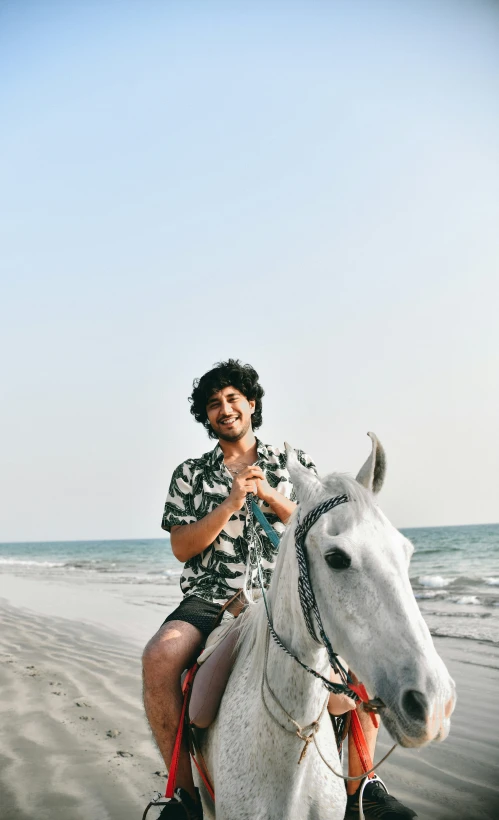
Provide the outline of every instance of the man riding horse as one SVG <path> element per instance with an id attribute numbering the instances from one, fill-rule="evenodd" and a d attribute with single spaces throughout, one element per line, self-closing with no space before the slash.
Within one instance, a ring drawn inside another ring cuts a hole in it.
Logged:
<path id="1" fill-rule="evenodd" d="M 210 438 L 218 440 L 216 447 L 199 458 L 186 460 L 173 473 L 161 526 L 170 533 L 173 553 L 184 565 L 180 584 L 184 597 L 146 646 L 143 657 L 144 703 L 150 726 L 165 763 L 169 770 L 182 708 L 181 673 L 196 660 L 207 637 L 216 624 L 223 606 L 238 593 L 242 599 L 259 586 L 256 570 L 248 559 L 251 527 L 245 499 L 251 493 L 270 524 L 280 536 L 296 505 L 296 496 L 286 465 L 286 454 L 273 446 L 263 444 L 253 433 L 262 425 L 262 399 L 264 392 L 258 381 L 258 374 L 251 366 L 229 358 L 195 381 L 190 399 L 193 417 L 204 426 Z M 184 739 L 180 752 L 177 777 L 176 799 L 163 808 L 161 817 L 201 817 L 200 804 L 193 780 L 188 749 Z M 398 820 L 413 818 L 416 813 L 389 795 L 375 776 L 364 790 L 363 809 L 365 817 Z M 270 583 L 278 551 L 263 528 L 255 520 L 251 525 L 257 529 L 262 551 L 260 559 L 266 586 Z M 329 714 L 338 716 L 356 708 L 355 702 L 347 696 L 331 693 L 328 704 Z M 357 707 L 371 757 L 374 753 L 377 731 L 362 707 Z M 358 817 L 359 812 L 358 792 L 360 780 L 347 782 L 348 796 L 346 818 Z M 349 776 L 361 776 L 364 770 L 355 745 L 349 740 Z M 316 475 L 314 462 L 300 450 L 295 452 L 302 465 Z"/>

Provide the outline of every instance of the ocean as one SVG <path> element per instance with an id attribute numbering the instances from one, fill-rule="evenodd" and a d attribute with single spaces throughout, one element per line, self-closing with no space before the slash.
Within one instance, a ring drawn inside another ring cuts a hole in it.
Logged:
<path id="1" fill-rule="evenodd" d="M 433 635 L 499 643 L 499 524 L 407 529 L 401 531 L 414 543 L 415 549 L 410 568 L 411 584 L 423 615 Z M 118 590 L 122 598 L 140 598 L 150 604 L 171 606 L 173 592 L 178 589 L 181 566 L 172 554 L 169 539 L 165 537 L 160 539 L 15 543 L 0 543 L 0 576 L 16 575 L 57 580 L 65 585 L 84 584 Z"/>

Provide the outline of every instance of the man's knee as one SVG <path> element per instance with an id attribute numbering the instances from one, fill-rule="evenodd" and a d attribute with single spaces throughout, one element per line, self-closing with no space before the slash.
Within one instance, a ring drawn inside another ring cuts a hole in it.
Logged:
<path id="1" fill-rule="evenodd" d="M 146 681 L 160 678 L 164 680 L 169 679 L 178 680 L 183 671 L 195 657 L 199 650 L 202 642 L 201 633 L 189 624 L 179 623 L 172 621 L 160 628 L 145 647 L 142 658 L 143 674 Z"/>

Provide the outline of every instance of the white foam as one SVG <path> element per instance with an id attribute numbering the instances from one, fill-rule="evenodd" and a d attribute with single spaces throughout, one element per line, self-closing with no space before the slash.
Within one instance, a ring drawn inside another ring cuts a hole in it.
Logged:
<path id="1" fill-rule="evenodd" d="M 430 575 L 426 576 L 422 576 L 418 579 L 420 584 L 425 587 L 440 588 L 448 586 L 452 581 L 454 579 L 446 579 L 441 576 L 435 575 Z"/>
<path id="2" fill-rule="evenodd" d="M 480 605 L 480 599 L 475 595 L 466 595 L 458 598 L 451 599 L 454 603 L 464 605 Z"/>
<path id="3" fill-rule="evenodd" d="M 0 558 L 0 564 L 11 566 L 25 566 L 48 567 L 60 567 L 64 566 L 64 563 L 58 562 L 40 561 L 36 561 L 24 560 L 13 558 Z"/>
<path id="4" fill-rule="evenodd" d="M 495 577 L 486 577 L 488 578 L 483 578 L 484 583 L 488 585 L 494 586 L 498 586 L 499 584 L 499 578 Z"/>

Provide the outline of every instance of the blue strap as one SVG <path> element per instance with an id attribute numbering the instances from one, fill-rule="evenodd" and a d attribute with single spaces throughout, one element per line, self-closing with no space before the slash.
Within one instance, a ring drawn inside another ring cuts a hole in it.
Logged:
<path id="1" fill-rule="evenodd" d="M 252 509 L 254 516 L 262 527 L 274 547 L 278 546 L 280 542 L 280 538 L 277 532 L 270 524 L 266 518 L 264 514 L 260 508 L 254 500 L 252 500 Z"/>

